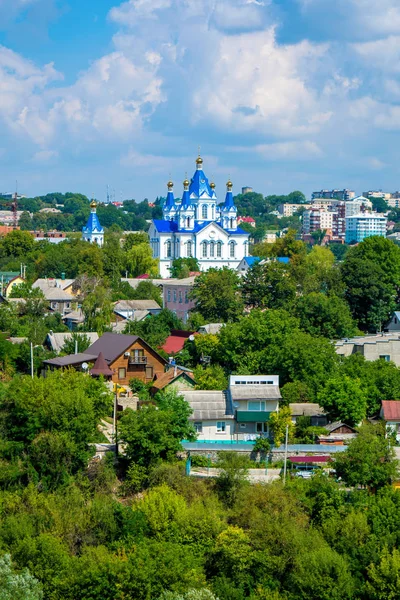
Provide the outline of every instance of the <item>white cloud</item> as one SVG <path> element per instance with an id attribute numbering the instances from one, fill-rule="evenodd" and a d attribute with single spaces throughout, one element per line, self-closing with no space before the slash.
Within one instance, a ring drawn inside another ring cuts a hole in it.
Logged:
<path id="1" fill-rule="evenodd" d="M 360 43 L 353 44 L 352 47 L 358 56 L 365 62 L 365 66 L 371 67 L 381 70 L 379 71 L 399 73 L 400 71 L 400 36 L 390 36 L 383 39 Z"/>
<path id="2" fill-rule="evenodd" d="M 47 163 L 53 159 L 57 158 L 58 156 L 58 152 L 54 150 L 42 150 L 35 153 L 32 158 L 32 162 L 39 163 Z"/>
<path id="3" fill-rule="evenodd" d="M 257 145 L 254 150 L 268 160 L 278 160 L 295 159 L 300 161 L 310 159 L 321 157 L 324 154 L 316 142 L 306 140 L 304 141 L 291 141 L 268 144 Z"/>

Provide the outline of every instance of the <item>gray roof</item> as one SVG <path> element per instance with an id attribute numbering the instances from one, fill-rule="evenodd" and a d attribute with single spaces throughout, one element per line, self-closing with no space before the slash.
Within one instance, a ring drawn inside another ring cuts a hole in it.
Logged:
<path id="1" fill-rule="evenodd" d="M 65 343 L 72 338 L 72 333 L 68 332 L 62 333 L 58 333 L 48 332 L 47 339 L 52 350 L 58 353 L 61 351 Z M 86 332 L 84 333 L 76 332 L 75 335 L 80 336 L 87 336 L 92 344 L 99 338 L 98 334 L 95 332 Z"/>
<path id="2" fill-rule="evenodd" d="M 58 288 L 64 290 L 70 286 L 74 283 L 75 279 L 55 279 L 39 278 L 32 284 L 32 288 L 40 288 L 43 292 L 50 288 Z"/>
<path id="3" fill-rule="evenodd" d="M 198 332 L 201 333 L 214 334 L 218 334 L 223 326 L 224 326 L 224 323 L 210 323 L 199 327 Z"/>
<path id="4" fill-rule="evenodd" d="M 192 390 L 188 391 L 181 391 L 180 393 L 190 405 L 193 411 L 193 413 L 189 420 L 204 420 L 227 419 L 233 419 L 234 416 L 229 409 L 229 405 L 225 393 L 222 391 L 215 391 Z"/>
<path id="5" fill-rule="evenodd" d="M 54 288 L 41 289 L 47 301 L 68 301 L 72 302 L 76 299 L 69 293 L 60 288 Z"/>
<path id="6" fill-rule="evenodd" d="M 334 432 L 337 429 L 343 426 L 347 427 L 351 429 L 355 432 L 356 430 L 352 427 L 347 424 L 340 422 L 334 422 L 324 426 L 325 429 L 330 432 Z"/>
<path id="7" fill-rule="evenodd" d="M 317 416 L 326 414 L 323 408 L 318 405 L 319 404 L 313 403 L 290 403 L 289 406 L 291 410 L 291 414 L 294 416 Z"/>
<path id="8" fill-rule="evenodd" d="M 258 399 L 262 400 L 271 399 L 281 399 L 281 396 L 279 386 L 269 385 L 232 385 L 229 389 L 233 401 L 240 400 L 247 400 Z"/>
<path id="9" fill-rule="evenodd" d="M 130 311 L 156 309 L 161 309 L 160 305 L 154 300 L 121 300 L 114 303 L 114 310 L 118 312 L 119 311 Z"/>
<path id="10" fill-rule="evenodd" d="M 77 365 L 81 364 L 85 362 L 94 362 L 97 358 L 97 353 L 96 355 L 84 353 L 77 353 L 79 354 L 74 354 L 47 360 L 43 361 L 44 364 L 53 365 L 59 367 L 65 367 Z"/>
<path id="11" fill-rule="evenodd" d="M 61 318 L 64 320 L 69 320 L 78 323 L 84 322 L 85 319 L 83 313 L 81 309 L 77 309 L 79 310 L 72 311 L 68 313 Z"/>

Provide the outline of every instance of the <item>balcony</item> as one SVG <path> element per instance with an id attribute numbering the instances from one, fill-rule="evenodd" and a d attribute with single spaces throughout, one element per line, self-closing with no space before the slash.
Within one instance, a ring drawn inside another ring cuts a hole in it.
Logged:
<path id="1" fill-rule="evenodd" d="M 270 418 L 271 412 L 263 411 L 242 411 L 238 410 L 236 413 L 236 418 L 237 422 L 244 422 L 242 423 L 251 422 L 267 422 Z"/>
<path id="2" fill-rule="evenodd" d="M 147 357 L 145 356 L 130 356 L 128 360 L 128 364 L 131 365 L 143 365 L 147 364 Z"/>

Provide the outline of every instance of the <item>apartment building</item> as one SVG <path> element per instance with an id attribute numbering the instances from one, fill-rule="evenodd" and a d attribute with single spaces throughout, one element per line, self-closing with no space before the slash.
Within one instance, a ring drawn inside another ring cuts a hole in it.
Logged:
<path id="1" fill-rule="evenodd" d="M 334 199 L 342 201 L 347 201 L 355 198 L 355 191 L 347 189 L 339 190 L 338 189 L 328 190 L 324 189 L 319 191 L 313 192 L 311 196 L 312 200 L 317 199 Z"/>
<path id="2" fill-rule="evenodd" d="M 386 237 L 387 225 L 387 219 L 383 214 L 377 213 L 360 213 L 347 217 L 346 218 L 346 230 L 345 239 L 346 243 L 358 243 L 364 240 L 365 238 L 373 236 L 379 236 Z"/>
<path id="3" fill-rule="evenodd" d="M 298 204 L 288 203 L 284 203 L 279 205 L 278 205 L 277 209 L 280 215 L 284 217 L 291 217 L 295 214 L 301 209 L 309 209 L 311 208 L 311 204 Z"/>

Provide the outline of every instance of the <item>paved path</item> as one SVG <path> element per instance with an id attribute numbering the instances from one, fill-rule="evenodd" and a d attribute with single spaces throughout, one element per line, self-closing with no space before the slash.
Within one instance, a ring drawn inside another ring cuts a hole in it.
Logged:
<path id="1" fill-rule="evenodd" d="M 110 443 L 114 443 L 113 436 L 113 425 L 104 420 L 101 420 L 101 422 L 99 426 L 99 430 L 103 433 Z"/>

